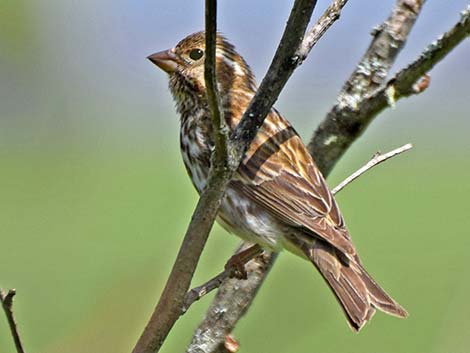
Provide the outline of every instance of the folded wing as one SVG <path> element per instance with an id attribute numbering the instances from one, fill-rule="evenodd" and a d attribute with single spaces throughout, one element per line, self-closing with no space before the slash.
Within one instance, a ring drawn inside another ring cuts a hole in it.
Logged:
<path id="1" fill-rule="evenodd" d="M 332 245 L 350 258 L 354 257 L 356 252 L 337 205 L 324 179 L 297 133 L 290 125 L 278 112 L 273 110 L 268 116 L 251 146 L 244 160 L 240 166 L 235 179 L 231 182 L 231 186 L 237 189 L 256 202 L 260 204 L 288 224 L 301 227 L 313 236 L 318 236 Z"/>

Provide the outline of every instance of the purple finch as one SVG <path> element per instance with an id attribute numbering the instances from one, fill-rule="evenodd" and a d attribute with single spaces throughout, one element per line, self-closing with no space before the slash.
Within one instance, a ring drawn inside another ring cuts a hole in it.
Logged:
<path id="1" fill-rule="evenodd" d="M 378 309 L 392 315 L 405 318 L 408 313 L 380 287 L 363 268 L 338 206 L 314 160 L 293 128 L 276 110 L 272 109 L 262 125 L 225 193 L 218 216 L 218 222 L 226 229 L 242 238 L 272 251 L 286 249 L 308 260 L 316 266 L 336 296 L 344 311 L 351 327 L 356 331 L 360 330 Z M 200 194 L 207 182 L 211 165 L 211 152 L 214 147 L 211 121 L 204 80 L 205 38 L 204 32 L 197 32 L 183 39 L 174 48 L 151 55 L 149 59 L 169 75 L 169 86 L 181 118 L 180 142 L 183 159 L 188 173 L 195 187 Z M 223 36 L 218 35 L 216 46 L 216 61 L 217 81 L 227 126 L 232 130 L 236 127 L 256 91 L 255 79 L 248 65 Z"/>

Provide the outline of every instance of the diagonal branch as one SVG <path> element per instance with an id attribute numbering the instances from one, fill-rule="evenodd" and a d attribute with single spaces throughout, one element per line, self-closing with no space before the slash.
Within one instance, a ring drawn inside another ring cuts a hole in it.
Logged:
<path id="1" fill-rule="evenodd" d="M 349 0 L 334 0 L 330 5 L 325 11 L 322 15 L 317 21 L 314 26 L 311 27 L 304 38 L 302 44 L 296 54 L 299 55 L 301 61 L 305 60 L 305 59 L 312 49 L 315 44 L 321 39 L 326 32 L 340 17 L 341 11 L 348 1 Z"/>
<path id="2" fill-rule="evenodd" d="M 395 102 L 401 98 L 422 92 L 429 82 L 429 77 L 424 75 L 430 70 L 458 45 L 470 35 L 470 7 L 461 13 L 461 19 L 447 32 L 425 49 L 418 59 L 402 70 L 386 83 L 379 88 L 365 94 L 356 107 L 346 106 L 335 106 L 318 128 L 309 146 L 311 150 L 319 151 L 320 161 L 327 171 L 331 170 L 334 164 L 351 144 L 356 139 L 363 133 L 368 125 L 381 111 L 390 106 L 394 106 Z"/>
<path id="3" fill-rule="evenodd" d="M 316 131 L 308 147 L 310 152 L 315 155 L 315 160 L 324 175 L 328 174 L 339 159 L 357 137 L 353 133 L 358 129 L 354 127 L 348 127 L 349 135 L 342 138 L 335 131 L 328 128 L 324 131 L 323 126 L 326 121 L 330 123 L 334 121 L 343 122 L 349 121 L 348 112 L 353 111 L 361 104 L 366 96 L 385 83 L 390 70 L 398 55 L 405 45 L 409 34 L 425 1 L 421 0 L 397 0 L 395 5 L 389 17 L 372 32 L 373 38 L 366 52 L 345 84 L 338 96 L 338 101 L 329 112 L 323 122 Z"/>
<path id="4" fill-rule="evenodd" d="M 412 144 L 408 143 L 387 153 L 383 154 L 378 152 L 374 155 L 372 159 L 359 169 L 344 180 L 331 190 L 332 194 L 335 195 L 352 182 L 359 177 L 371 169 L 379 164 L 400 154 L 409 150 L 413 147 Z"/>
<path id="5" fill-rule="evenodd" d="M 363 105 L 359 111 L 363 112 L 367 106 L 372 106 L 374 111 L 393 104 L 396 100 L 421 92 L 421 86 L 416 84 L 420 78 L 426 75 L 436 64 L 442 60 L 457 46 L 464 40 L 470 38 L 470 5 L 467 9 L 461 12 L 461 19 L 447 32 L 434 42 L 429 45 L 422 53 L 419 58 L 397 73 L 393 78 L 389 80 L 385 86 L 366 97 Z M 387 103 L 385 106 L 382 104 Z"/>
<path id="6" fill-rule="evenodd" d="M 231 147 L 230 151 L 231 167 L 234 172 L 237 169 L 244 155 L 273 105 L 279 96 L 286 83 L 296 68 L 303 63 L 303 59 L 297 53 L 303 44 L 303 39 L 310 19 L 313 11 L 316 5 L 317 0 L 296 0 L 294 4 L 279 45 L 267 73 L 263 79 L 258 90 L 249 105 L 237 127 L 231 135 Z"/>
<path id="7" fill-rule="evenodd" d="M 205 76 L 206 84 L 212 88 L 209 98 L 212 112 L 212 120 L 215 126 L 216 150 L 213 159 L 213 163 L 207 184 L 200 197 L 169 277 L 159 301 L 147 325 L 133 350 L 133 353 L 153 353 L 159 351 L 171 329 L 179 317 L 183 307 L 185 296 L 188 290 L 198 262 L 219 209 L 226 187 L 265 118 L 292 73 L 302 63 L 295 58 L 295 53 L 300 45 L 317 0 L 296 0 L 291 11 L 284 33 L 267 74 L 263 80 L 258 91 L 231 137 L 228 161 L 223 150 L 226 146 L 224 123 L 223 118 L 220 114 L 216 88 L 215 69 L 207 66 L 215 65 L 215 43 L 210 43 L 216 39 L 216 0 L 206 0 L 206 25 L 207 39 L 210 52 L 205 63 Z"/>
<path id="8" fill-rule="evenodd" d="M 216 40 L 216 0 L 206 0 L 206 41 L 207 51 L 204 71 L 209 103 L 214 130 L 214 137 L 216 148 L 213 157 L 213 163 L 209 179 L 206 187 L 202 193 L 192 217 L 168 280 L 158 303 L 147 325 L 133 350 L 133 353 L 149 353 L 158 352 L 174 324 L 179 317 L 183 306 L 185 296 L 188 290 L 198 262 L 218 211 L 225 189 L 230 177 L 228 172 L 227 149 L 227 134 L 218 95 L 216 80 L 215 56 Z"/>
<path id="9" fill-rule="evenodd" d="M 17 353 L 25 353 L 22 343 L 14 316 L 13 309 L 13 300 L 16 293 L 16 289 L 10 289 L 6 293 L 0 288 L 0 301 L 6 316 L 15 345 Z"/>
<path id="10" fill-rule="evenodd" d="M 256 295 L 258 291 L 277 258 L 278 253 L 265 252 L 261 255 L 246 264 L 245 268 L 248 274 L 248 280 L 239 280 L 234 278 L 230 278 L 223 282 L 207 312 L 204 319 L 195 332 L 191 343 L 187 348 L 186 353 L 218 353 L 227 352 L 224 348 L 225 339 L 230 333 L 238 320 L 247 311 L 252 300 Z M 236 253 L 250 245 L 244 242 L 235 252 Z"/>
<path id="11" fill-rule="evenodd" d="M 385 81 L 392 66 L 401 50 L 406 43 L 406 40 L 426 0 L 398 0 L 390 15 L 387 20 L 372 31 L 373 38 L 367 50 L 354 71 L 346 82 L 339 95 L 337 105 L 355 107 L 360 103 L 364 96 L 382 85 Z M 333 108 L 332 113 L 337 109 Z"/>

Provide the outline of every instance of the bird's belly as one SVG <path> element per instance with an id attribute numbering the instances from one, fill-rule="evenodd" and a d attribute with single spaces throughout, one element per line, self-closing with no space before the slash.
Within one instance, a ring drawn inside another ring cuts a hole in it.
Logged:
<path id="1" fill-rule="evenodd" d="M 217 221 L 223 227 L 228 231 L 238 236 L 243 239 L 253 243 L 257 243 L 263 247 L 272 251 L 280 251 L 283 247 L 283 235 L 285 228 L 278 220 L 263 208 L 229 187 L 227 190 L 221 205 Z"/>
<path id="2" fill-rule="evenodd" d="M 257 204 L 229 186 L 222 201 L 217 220 L 220 225 L 228 231 L 247 241 L 258 244 L 267 249 L 274 251 L 280 251 L 284 246 L 284 235 L 286 230 L 285 226 L 263 207 Z M 182 157 L 188 173 L 198 193 L 201 193 L 206 185 L 209 176 L 210 162 L 210 150 L 205 142 L 201 140 L 195 140 L 194 137 L 198 137 L 202 140 L 202 135 L 197 128 L 189 131 L 195 135 L 190 140 L 187 135 L 183 134 L 181 136 Z"/>

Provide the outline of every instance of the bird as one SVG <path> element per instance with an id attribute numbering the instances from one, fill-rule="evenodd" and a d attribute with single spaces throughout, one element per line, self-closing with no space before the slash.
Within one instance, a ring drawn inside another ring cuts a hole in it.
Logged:
<path id="1" fill-rule="evenodd" d="M 335 295 L 352 330 L 358 332 L 378 310 L 403 319 L 408 315 L 407 311 L 388 295 L 364 269 L 337 203 L 313 158 L 292 126 L 276 109 L 272 107 L 228 185 L 217 216 L 217 222 L 231 233 L 266 250 L 278 252 L 285 249 L 311 262 L 318 270 Z M 211 154 L 214 149 L 213 128 L 204 77 L 205 49 L 205 31 L 200 31 L 185 37 L 175 47 L 150 55 L 148 59 L 168 74 L 170 90 L 175 102 L 176 110 L 180 117 L 180 146 L 184 165 L 198 194 L 203 191 L 208 181 L 211 165 Z M 257 87 L 252 70 L 230 42 L 221 33 L 216 34 L 216 75 L 221 107 L 227 128 L 233 132 L 256 92 Z"/>

